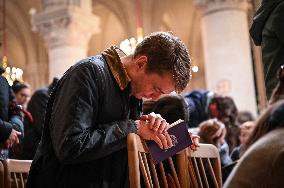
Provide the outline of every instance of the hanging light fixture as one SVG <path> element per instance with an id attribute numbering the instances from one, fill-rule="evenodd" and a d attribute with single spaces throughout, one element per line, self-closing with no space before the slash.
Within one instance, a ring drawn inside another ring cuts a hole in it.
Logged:
<path id="1" fill-rule="evenodd" d="M 136 26 L 137 38 L 131 37 L 130 39 L 126 39 L 121 42 L 120 45 L 120 49 L 122 50 L 128 55 L 134 52 L 135 49 L 138 43 L 139 44 L 143 39 L 143 24 L 141 12 L 141 2 L 140 0 L 136 0 L 135 2 L 136 12 Z"/>
<path id="2" fill-rule="evenodd" d="M 3 75 L 7 80 L 10 86 L 11 85 L 12 85 L 15 80 L 19 80 L 22 81 L 23 70 L 19 68 L 13 67 L 9 67 L 8 64 L 7 52 L 6 39 L 6 4 L 5 0 L 3 0 L 2 6 L 3 8 L 3 31 L 2 44 L 3 50 L 2 65 L 5 71 L 3 74 Z"/>

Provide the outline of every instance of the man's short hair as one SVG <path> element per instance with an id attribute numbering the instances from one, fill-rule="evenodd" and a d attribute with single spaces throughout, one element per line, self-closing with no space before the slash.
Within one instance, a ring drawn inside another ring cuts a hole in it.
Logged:
<path id="1" fill-rule="evenodd" d="M 157 32 L 151 34 L 145 38 L 142 42 L 138 44 L 134 52 L 134 58 L 143 55 L 147 56 L 148 60 L 146 71 L 149 73 L 158 73 L 159 75 L 163 75 L 166 73 L 170 73 L 173 75 L 173 79 L 175 83 L 175 91 L 179 92 L 183 91 L 186 87 L 191 78 L 191 61 L 186 47 L 182 41 L 177 37 L 168 32 Z"/>

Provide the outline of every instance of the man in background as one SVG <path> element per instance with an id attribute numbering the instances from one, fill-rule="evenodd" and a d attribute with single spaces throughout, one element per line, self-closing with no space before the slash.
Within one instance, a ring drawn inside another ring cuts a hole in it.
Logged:
<path id="1" fill-rule="evenodd" d="M 284 62 L 284 34 L 283 36 L 284 30 L 284 0 L 263 0 L 261 6 L 257 11 L 254 17 L 253 23 L 250 30 L 250 34 L 254 41 L 255 45 L 261 46 L 262 50 L 262 56 L 264 75 L 266 89 L 266 93 L 267 99 L 270 99 L 273 90 L 277 84 L 277 80 L 276 76 L 277 71 Z"/>

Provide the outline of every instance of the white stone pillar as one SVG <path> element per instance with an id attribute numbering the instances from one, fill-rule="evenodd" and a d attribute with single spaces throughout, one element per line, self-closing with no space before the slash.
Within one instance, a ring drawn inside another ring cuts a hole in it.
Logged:
<path id="1" fill-rule="evenodd" d="M 91 13 L 91 0 L 45 0 L 43 3 L 43 11 L 32 16 L 33 30 L 40 32 L 43 37 L 48 49 L 49 61 L 49 80 L 51 81 L 55 76 L 60 78 L 68 68 L 80 60 L 86 57 L 87 55 L 88 42 L 92 34 L 99 32 L 99 18 Z"/>
<path id="2" fill-rule="evenodd" d="M 247 14 L 249 3 L 245 0 L 194 0 L 202 12 L 201 25 L 202 23 L 202 34 L 205 58 L 205 70 L 207 89 L 215 91 L 233 97 L 239 110 L 248 110 L 255 114 L 256 114 L 256 99 L 252 63 L 248 26 L 248 21 Z"/>

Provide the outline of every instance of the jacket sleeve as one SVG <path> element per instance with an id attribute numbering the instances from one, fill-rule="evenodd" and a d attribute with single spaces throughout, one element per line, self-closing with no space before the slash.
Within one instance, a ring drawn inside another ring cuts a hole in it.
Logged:
<path id="1" fill-rule="evenodd" d="M 20 138 L 23 138 L 24 136 L 24 128 L 23 123 L 21 119 L 21 117 L 17 116 L 12 116 L 10 119 L 10 123 L 12 124 L 12 128 L 19 132 L 21 132 L 21 134 Z"/>
<path id="2" fill-rule="evenodd" d="M 50 130 L 52 143 L 56 156 L 62 163 L 69 164 L 80 163 L 98 159 L 104 157 L 125 147 L 126 147 L 126 138 L 129 132 L 136 132 L 135 122 L 132 120 L 121 120 L 104 124 L 100 124 L 96 120 L 100 110 L 99 105 L 100 95 L 99 88 L 101 88 L 102 82 L 98 78 L 98 76 L 103 79 L 100 72 L 96 66 L 87 63 L 79 68 L 72 71 L 64 77 L 56 90 L 56 97 L 54 101 L 50 124 Z"/>
<path id="3" fill-rule="evenodd" d="M 4 143 L 9 137 L 11 133 L 12 129 L 12 124 L 8 122 L 4 121 L 0 118 L 0 144 Z"/>

